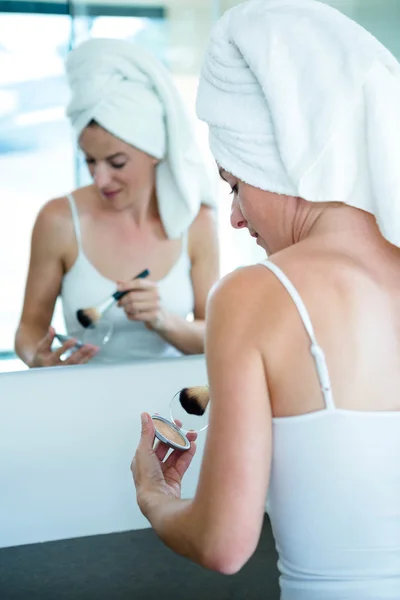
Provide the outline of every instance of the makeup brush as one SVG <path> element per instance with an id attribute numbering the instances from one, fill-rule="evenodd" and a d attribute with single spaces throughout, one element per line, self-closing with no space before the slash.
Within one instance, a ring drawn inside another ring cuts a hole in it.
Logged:
<path id="1" fill-rule="evenodd" d="M 180 403 L 182 407 L 187 413 L 199 416 L 203 415 L 206 409 L 210 399 L 208 386 L 197 386 L 189 388 L 183 388 L 180 393 L 179 398 Z"/>
<path id="2" fill-rule="evenodd" d="M 85 328 L 93 327 L 102 317 L 106 311 L 110 309 L 113 305 L 129 292 L 129 290 L 125 291 L 117 291 L 113 293 L 111 297 L 98 306 L 84 309 L 79 309 L 76 314 L 78 322 Z M 150 273 L 148 269 L 146 269 L 133 278 L 135 279 L 140 279 L 148 277 Z"/>

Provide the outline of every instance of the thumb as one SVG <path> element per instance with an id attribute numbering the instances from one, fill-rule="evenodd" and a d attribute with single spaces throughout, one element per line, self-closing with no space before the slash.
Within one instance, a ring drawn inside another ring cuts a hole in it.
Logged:
<path id="1" fill-rule="evenodd" d="M 116 284 L 117 290 L 121 292 L 122 291 L 128 291 L 131 289 L 132 285 L 132 283 L 124 281 L 117 281 Z"/>
<path id="2" fill-rule="evenodd" d="M 148 413 L 141 413 L 141 436 L 140 445 L 142 448 L 153 449 L 153 446 L 155 434 L 155 429 L 153 421 Z"/>
<path id="3" fill-rule="evenodd" d="M 47 333 L 43 339 L 42 337 L 41 343 L 40 341 L 39 346 L 40 350 L 44 351 L 45 350 L 50 351 L 51 349 L 52 344 L 55 337 L 55 330 L 53 327 L 49 327 L 49 329 Z"/>

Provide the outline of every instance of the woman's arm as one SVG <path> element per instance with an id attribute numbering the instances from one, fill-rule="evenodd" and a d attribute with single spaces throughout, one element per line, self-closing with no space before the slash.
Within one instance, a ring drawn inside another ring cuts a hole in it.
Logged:
<path id="1" fill-rule="evenodd" d="M 214 211 L 208 207 L 202 206 L 189 231 L 189 253 L 191 260 L 191 278 L 194 294 L 195 303 L 194 310 L 194 321 L 189 321 L 172 313 L 163 312 L 162 317 L 152 327 L 168 342 L 185 354 L 200 354 L 204 352 L 205 317 L 207 298 L 212 286 L 219 280 L 219 243 Z"/>
<path id="2" fill-rule="evenodd" d="M 66 206 L 62 198 L 48 202 L 41 210 L 34 225 L 31 242 L 31 252 L 22 313 L 20 321 L 15 338 L 15 349 L 17 354 L 29 367 L 50 366 L 60 363 L 60 356 L 75 345 L 73 341 L 67 342 L 55 352 L 51 352 L 51 345 L 54 338 L 54 331 L 49 329 L 56 301 L 60 291 L 64 271 L 63 260 L 63 253 L 67 244 L 71 241 L 70 217 L 66 214 Z M 78 353 L 73 353 L 74 361 L 79 357 Z M 72 358 L 68 364 L 72 364 Z"/>
<path id="3" fill-rule="evenodd" d="M 145 493 L 142 510 L 161 539 L 173 550 L 208 568 L 229 574 L 239 570 L 256 549 L 263 521 L 271 458 L 271 413 L 262 348 L 265 343 L 260 332 L 261 327 L 257 315 L 266 313 L 265 286 L 263 295 L 258 286 L 259 272 L 250 267 L 233 272 L 217 286 L 210 299 L 207 312 L 206 355 L 211 398 L 209 428 L 196 497 L 190 501 L 171 498 L 155 490 Z"/>

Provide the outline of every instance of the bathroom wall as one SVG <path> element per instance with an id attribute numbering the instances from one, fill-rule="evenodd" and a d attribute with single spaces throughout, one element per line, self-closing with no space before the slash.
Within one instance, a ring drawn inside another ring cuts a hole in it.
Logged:
<path id="1" fill-rule="evenodd" d="M 3 547 L 149 527 L 136 504 L 134 488 L 130 471 L 130 463 L 138 443 L 140 434 L 140 413 L 144 411 L 168 416 L 169 401 L 181 387 L 205 384 L 207 380 L 204 357 L 188 357 L 168 361 L 120 365 L 113 367 L 65 367 L 0 374 L 0 547 Z M 194 493 L 198 476 L 205 434 L 201 432 L 198 444 L 198 452 L 184 482 L 183 495 L 188 498 Z"/>

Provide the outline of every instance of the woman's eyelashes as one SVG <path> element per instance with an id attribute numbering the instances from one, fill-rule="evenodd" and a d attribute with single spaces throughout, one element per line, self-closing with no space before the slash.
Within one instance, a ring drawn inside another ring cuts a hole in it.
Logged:
<path id="1" fill-rule="evenodd" d="M 230 194 L 234 194 L 234 195 L 238 193 L 238 184 L 234 184 L 236 185 L 232 186 Z"/>
<path id="2" fill-rule="evenodd" d="M 115 162 L 111 162 L 109 163 L 112 168 L 120 170 L 124 168 L 126 166 L 126 162 L 120 163 Z M 96 163 L 96 161 L 94 159 L 90 158 L 85 158 L 85 161 L 87 165 L 93 167 Z"/>

